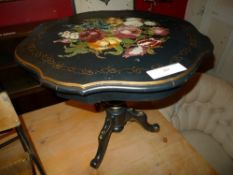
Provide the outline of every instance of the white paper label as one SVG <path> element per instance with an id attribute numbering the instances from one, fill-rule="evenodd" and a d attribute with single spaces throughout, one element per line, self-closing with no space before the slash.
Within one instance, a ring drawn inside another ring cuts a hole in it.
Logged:
<path id="1" fill-rule="evenodd" d="M 179 63 L 175 63 L 167 66 L 162 67 L 147 71 L 147 73 L 151 78 L 155 80 L 156 79 L 167 76 L 180 72 L 187 70 L 188 69 L 181 64 Z"/>

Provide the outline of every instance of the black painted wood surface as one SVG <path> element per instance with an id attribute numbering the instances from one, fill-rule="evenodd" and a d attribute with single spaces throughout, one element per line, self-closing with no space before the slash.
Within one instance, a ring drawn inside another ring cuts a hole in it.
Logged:
<path id="1" fill-rule="evenodd" d="M 18 45 L 15 52 L 16 58 L 18 62 L 32 73 L 37 75 L 41 82 L 47 86 L 54 89 L 61 96 L 67 98 L 74 98 L 83 101 L 94 103 L 103 101 L 122 100 L 150 100 L 163 98 L 172 93 L 184 83 L 193 75 L 203 59 L 208 59 L 213 50 L 213 46 L 209 39 L 203 35 L 192 25 L 186 21 L 171 17 L 153 14 L 147 12 L 127 11 L 99 11 L 97 12 L 88 12 L 60 20 L 45 23 L 37 27 L 28 38 Z M 172 64 L 173 63 L 180 63 L 186 67 L 187 71 L 154 80 L 146 73 L 146 71 Z M 129 56 L 126 54 L 128 50 L 138 46 L 145 39 L 160 41 L 159 45 L 143 48 L 143 53 Z M 98 47 L 93 49 L 93 44 L 98 39 L 102 41 L 102 39 L 116 37 L 120 38 L 119 44 L 114 43 L 107 48 L 103 49 Z M 127 35 L 127 31 L 118 28 L 126 25 L 135 26 L 130 29 L 134 35 L 127 37 L 118 35 L 119 30 Z M 162 34 L 151 34 L 151 28 L 162 27 Z M 99 33 L 93 38 L 88 38 L 91 30 L 95 32 Z M 71 33 L 78 33 L 78 38 L 74 35 L 72 40 Z M 140 20 L 131 25 L 130 20 L 136 20 Z M 66 31 L 70 32 L 68 37 L 64 35 Z M 114 19 L 120 19 L 120 22 Z M 105 22 L 110 19 L 109 23 Z M 85 26 L 87 30 L 84 31 Z"/>

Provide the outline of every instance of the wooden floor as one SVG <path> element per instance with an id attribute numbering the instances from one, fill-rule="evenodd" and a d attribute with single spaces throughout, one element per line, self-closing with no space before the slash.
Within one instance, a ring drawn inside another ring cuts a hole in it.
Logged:
<path id="1" fill-rule="evenodd" d="M 113 133 L 109 143 L 108 148 L 103 161 L 99 169 L 95 170 L 89 166 L 90 161 L 94 158 L 98 144 L 97 139 L 105 118 L 105 112 L 96 112 L 92 106 L 85 106 L 73 101 L 62 103 L 29 113 L 24 114 L 23 118 L 29 133 L 33 141 L 42 162 L 48 175 L 156 175 L 204 175 L 215 174 L 214 170 L 210 167 L 206 161 L 202 159 L 180 134 L 170 124 L 157 110 L 145 110 L 151 123 L 156 122 L 160 123 L 161 129 L 159 133 L 151 133 L 145 130 L 135 122 L 129 122 L 121 133 Z"/>

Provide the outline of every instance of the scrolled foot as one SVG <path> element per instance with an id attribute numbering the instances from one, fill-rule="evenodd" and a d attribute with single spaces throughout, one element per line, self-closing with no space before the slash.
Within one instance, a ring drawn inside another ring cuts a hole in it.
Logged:
<path id="1" fill-rule="evenodd" d="M 148 131 L 153 132 L 158 132 L 160 130 L 160 126 L 157 123 L 153 124 L 149 124 L 147 120 L 147 117 L 145 113 L 141 111 L 136 111 L 135 109 L 129 108 L 127 111 L 128 118 L 131 118 L 136 120 L 142 127 Z"/>
<path id="2" fill-rule="evenodd" d="M 90 166 L 96 169 L 100 166 L 100 162 L 98 163 L 99 162 L 95 159 L 94 159 L 90 162 Z"/>
<path id="3" fill-rule="evenodd" d="M 159 124 L 155 123 L 156 124 L 152 124 L 152 126 L 154 130 L 154 132 L 158 132 L 160 129 L 160 128 Z"/>

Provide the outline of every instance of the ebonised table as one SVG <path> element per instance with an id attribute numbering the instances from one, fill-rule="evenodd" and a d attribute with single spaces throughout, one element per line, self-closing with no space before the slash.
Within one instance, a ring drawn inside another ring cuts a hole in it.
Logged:
<path id="1" fill-rule="evenodd" d="M 185 21 L 171 17 L 158 15 L 145 12 L 129 11 L 99 11 L 84 13 L 61 20 L 51 21 L 38 26 L 29 37 L 19 44 L 15 51 L 15 55 L 18 62 L 36 76 L 42 84 L 55 90 L 59 96 L 69 99 L 75 99 L 82 102 L 95 104 L 100 102 L 105 104 L 107 114 L 104 125 L 99 135 L 99 146 L 95 157 L 91 162 L 91 166 L 95 168 L 99 167 L 104 156 L 112 132 L 118 132 L 122 131 L 127 121 L 133 119 L 137 121 L 147 130 L 153 132 L 159 131 L 159 124 L 149 124 L 145 113 L 126 106 L 126 101 L 145 101 L 158 100 L 166 97 L 176 92 L 195 72 L 203 59 L 207 58 L 213 52 L 213 46 L 209 39 L 201 34 L 189 23 Z"/>

